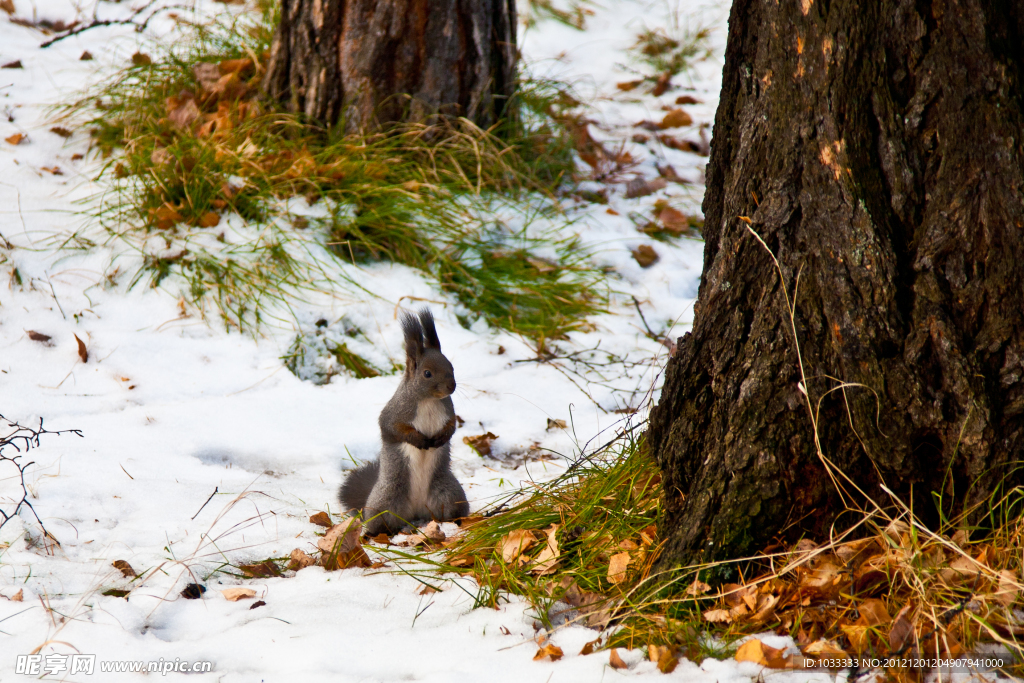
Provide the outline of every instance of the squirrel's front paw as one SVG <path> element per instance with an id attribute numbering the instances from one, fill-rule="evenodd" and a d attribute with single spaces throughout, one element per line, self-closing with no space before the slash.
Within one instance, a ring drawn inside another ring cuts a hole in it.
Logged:
<path id="1" fill-rule="evenodd" d="M 440 447 L 449 441 L 451 435 L 446 435 L 444 433 L 425 438 L 425 444 L 424 448 L 431 449 Z"/>

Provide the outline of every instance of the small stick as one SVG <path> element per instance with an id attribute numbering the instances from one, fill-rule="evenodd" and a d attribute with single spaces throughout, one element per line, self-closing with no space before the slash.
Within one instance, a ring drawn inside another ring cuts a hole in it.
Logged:
<path id="1" fill-rule="evenodd" d="M 219 487 L 215 487 L 214 491 L 203 505 L 191 519 L 194 520 L 198 515 L 206 506 L 214 496 L 218 493 Z"/>

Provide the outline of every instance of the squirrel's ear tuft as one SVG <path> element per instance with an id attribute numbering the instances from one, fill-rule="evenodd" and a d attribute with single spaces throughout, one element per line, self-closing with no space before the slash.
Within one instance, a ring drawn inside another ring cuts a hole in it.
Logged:
<path id="1" fill-rule="evenodd" d="M 422 326 L 425 348 L 432 349 L 441 350 L 439 339 L 435 327 L 433 316 L 429 309 L 423 308 L 419 314 L 419 319 Z"/>
<path id="2" fill-rule="evenodd" d="M 407 357 L 406 362 L 406 375 L 414 371 L 423 352 L 423 330 L 419 321 L 413 316 L 409 314 L 404 314 L 402 318 L 402 325 L 405 342 L 405 348 Z"/>

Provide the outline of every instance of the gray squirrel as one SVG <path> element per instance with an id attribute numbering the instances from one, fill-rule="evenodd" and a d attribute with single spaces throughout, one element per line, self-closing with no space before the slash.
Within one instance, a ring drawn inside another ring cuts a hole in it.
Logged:
<path id="1" fill-rule="evenodd" d="M 429 310 L 422 309 L 418 319 L 406 313 L 402 319 L 406 356 L 405 372 L 398 389 L 381 412 L 378 420 L 383 444 L 379 460 L 366 463 L 351 472 L 342 485 L 339 495 L 343 508 L 362 510 L 366 533 L 376 535 L 382 532 L 395 533 L 413 519 L 430 519 L 447 521 L 468 515 L 469 507 L 464 491 L 450 468 L 450 440 L 456 428 L 456 418 L 451 396 L 456 386 L 452 364 L 442 353 L 433 318 Z"/>

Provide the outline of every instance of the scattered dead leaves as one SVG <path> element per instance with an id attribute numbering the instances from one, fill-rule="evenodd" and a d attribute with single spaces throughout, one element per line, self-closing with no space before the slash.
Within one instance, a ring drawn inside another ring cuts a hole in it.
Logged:
<path id="1" fill-rule="evenodd" d="M 648 654 L 650 661 L 654 662 L 662 673 L 671 673 L 678 666 L 678 659 L 672 649 L 667 646 L 652 644 L 648 644 Z"/>
<path id="2" fill-rule="evenodd" d="M 495 549 L 497 553 L 507 565 L 514 562 L 518 559 L 521 563 L 525 563 L 525 558 L 521 558 L 522 553 L 533 545 L 537 539 L 533 532 L 529 530 L 514 530 L 501 539 Z"/>
<path id="3" fill-rule="evenodd" d="M 328 571 L 353 567 L 368 567 L 372 564 L 362 547 L 360 540 L 362 525 L 359 519 L 347 517 L 337 524 L 328 529 L 324 536 L 317 540 L 317 545 L 321 552 L 320 564 Z"/>

